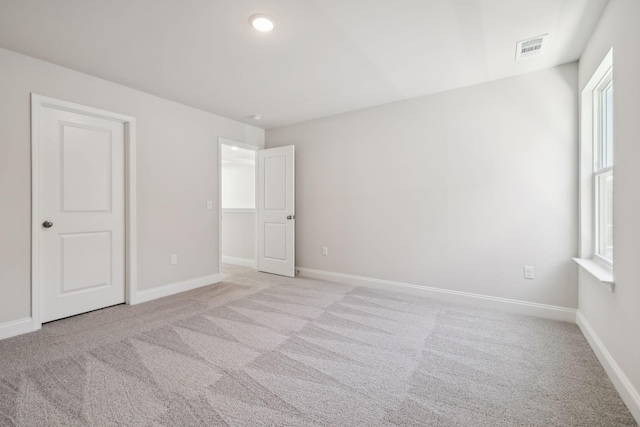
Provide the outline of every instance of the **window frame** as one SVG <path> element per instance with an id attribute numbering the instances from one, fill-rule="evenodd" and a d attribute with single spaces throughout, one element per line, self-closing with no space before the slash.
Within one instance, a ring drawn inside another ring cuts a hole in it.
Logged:
<path id="1" fill-rule="evenodd" d="M 613 83 L 613 48 L 611 48 L 582 90 L 580 100 L 579 181 L 579 200 L 578 257 L 573 259 L 583 270 L 590 274 L 613 294 L 615 287 L 613 263 L 598 254 L 597 241 L 597 207 L 596 201 L 597 179 L 595 172 L 610 173 L 597 165 L 596 161 L 602 158 L 601 132 L 604 128 L 598 114 L 602 105 L 602 92 L 597 89 L 607 89 L 609 80 Z M 613 164 L 607 166 L 611 166 L 610 172 L 613 173 Z"/>
<path id="2" fill-rule="evenodd" d="M 610 258 L 603 254 L 603 243 L 606 224 L 602 213 L 607 208 L 601 204 L 606 203 L 603 199 L 602 178 L 609 175 L 613 178 L 613 150 L 614 138 L 609 139 L 607 134 L 609 129 L 605 126 L 607 111 L 606 91 L 613 88 L 613 67 L 609 66 L 592 91 L 593 101 L 592 117 L 593 125 L 592 137 L 593 143 L 593 170 L 592 175 L 593 185 L 593 257 L 610 267 L 613 267 L 613 252 Z M 607 148 L 611 148 L 611 156 L 607 154 Z"/>

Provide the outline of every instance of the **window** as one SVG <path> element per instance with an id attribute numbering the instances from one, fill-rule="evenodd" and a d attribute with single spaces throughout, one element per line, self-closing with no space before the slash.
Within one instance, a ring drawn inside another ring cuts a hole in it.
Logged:
<path id="1" fill-rule="evenodd" d="M 593 169 L 594 207 L 594 255 L 609 264 L 613 264 L 613 89 L 612 68 L 609 69 L 593 91 Z"/>
<path id="2" fill-rule="evenodd" d="M 580 190 L 579 257 L 574 259 L 581 267 L 595 277 L 613 293 L 615 286 L 613 271 L 614 244 L 613 235 L 614 226 L 613 219 L 613 190 L 614 143 L 613 124 L 614 114 L 613 105 L 614 93 L 613 70 L 613 53 L 611 49 L 607 54 L 582 92 L 580 116 L 581 127 L 580 136 Z"/>

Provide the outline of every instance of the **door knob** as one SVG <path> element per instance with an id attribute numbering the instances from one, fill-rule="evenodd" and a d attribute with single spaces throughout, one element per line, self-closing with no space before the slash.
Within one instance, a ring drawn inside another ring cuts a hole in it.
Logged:
<path id="1" fill-rule="evenodd" d="M 53 225 L 54 224 L 50 221 L 44 221 L 42 225 L 43 225 L 44 228 L 51 228 Z"/>
<path id="2" fill-rule="evenodd" d="M 295 216 L 289 215 L 287 217 L 288 220 L 295 219 Z"/>

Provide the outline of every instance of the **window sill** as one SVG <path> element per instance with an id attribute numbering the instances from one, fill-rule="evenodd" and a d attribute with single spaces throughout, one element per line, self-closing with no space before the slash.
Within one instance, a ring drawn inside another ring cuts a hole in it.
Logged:
<path id="1" fill-rule="evenodd" d="M 615 287 L 615 283 L 613 277 L 613 273 L 611 268 L 606 266 L 599 262 L 591 259 L 573 258 L 573 259 L 578 265 L 597 279 L 613 294 Z"/>

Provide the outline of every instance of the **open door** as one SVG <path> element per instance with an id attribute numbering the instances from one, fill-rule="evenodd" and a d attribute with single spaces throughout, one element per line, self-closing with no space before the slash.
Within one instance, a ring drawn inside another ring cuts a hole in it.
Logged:
<path id="1" fill-rule="evenodd" d="M 258 151 L 258 267 L 259 271 L 291 277 L 295 277 L 295 208 L 294 163 L 294 145 Z"/>

